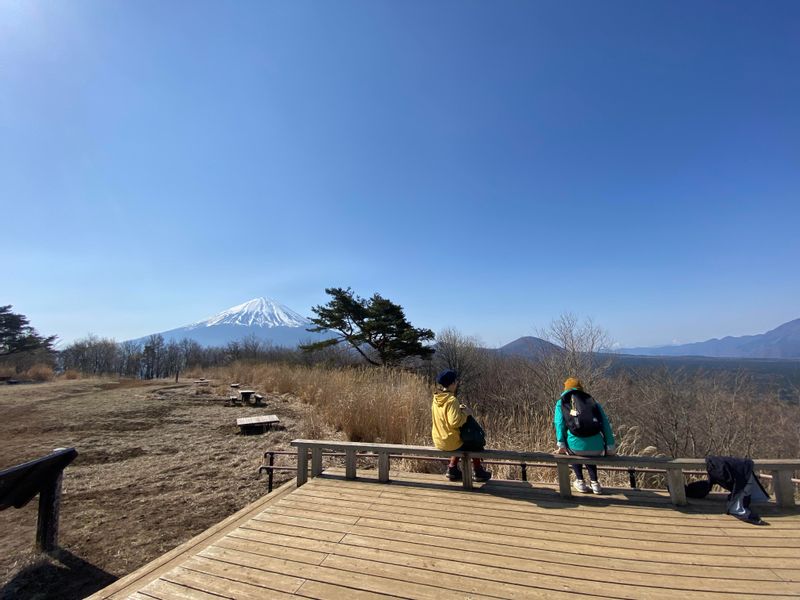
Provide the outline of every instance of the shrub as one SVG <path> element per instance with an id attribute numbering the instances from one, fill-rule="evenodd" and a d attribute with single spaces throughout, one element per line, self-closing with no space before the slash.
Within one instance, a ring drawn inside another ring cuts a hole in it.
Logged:
<path id="1" fill-rule="evenodd" d="M 70 370 L 65 371 L 62 376 L 64 379 L 69 380 L 75 380 L 80 378 L 81 376 L 79 372 L 70 369 Z"/>
<path id="2" fill-rule="evenodd" d="M 49 381 L 54 378 L 54 373 L 52 367 L 44 364 L 36 364 L 31 367 L 21 374 L 23 378 L 39 382 Z"/>

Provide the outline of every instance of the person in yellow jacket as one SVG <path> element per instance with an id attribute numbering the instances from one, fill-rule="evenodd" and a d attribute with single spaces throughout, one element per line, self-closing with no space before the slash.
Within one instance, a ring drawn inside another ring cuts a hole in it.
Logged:
<path id="1" fill-rule="evenodd" d="M 432 404 L 432 436 L 435 448 L 446 451 L 469 450 L 479 451 L 484 448 L 472 447 L 463 443 L 460 433 L 460 429 L 466 422 L 472 411 L 467 407 L 459 403 L 456 395 L 459 383 L 457 371 L 447 369 L 439 374 L 436 381 L 440 389 L 434 393 Z M 452 481 L 462 480 L 462 472 L 458 467 L 459 457 L 453 456 L 450 460 L 446 477 Z M 488 481 L 491 477 L 491 473 L 483 468 L 480 459 L 473 459 L 474 481 Z"/>

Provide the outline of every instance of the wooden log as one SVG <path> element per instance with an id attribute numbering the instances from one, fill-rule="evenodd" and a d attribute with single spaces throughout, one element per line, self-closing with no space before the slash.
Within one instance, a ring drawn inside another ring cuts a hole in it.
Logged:
<path id="1" fill-rule="evenodd" d="M 677 506 L 685 506 L 687 502 L 685 490 L 685 482 L 683 473 L 681 468 L 667 468 L 667 479 L 670 498 L 673 504 Z"/>
<path id="2" fill-rule="evenodd" d="M 308 448 L 304 445 L 297 445 L 297 488 L 303 485 L 307 482 L 308 476 Z"/>
<path id="3" fill-rule="evenodd" d="M 379 481 L 383 483 L 389 482 L 390 457 L 388 452 L 380 452 L 378 455 L 378 465 Z"/>
<path id="4" fill-rule="evenodd" d="M 50 552 L 56 550 L 58 543 L 58 531 L 63 470 L 49 485 L 40 492 L 36 537 L 36 549 L 41 552 Z"/>
<path id="5" fill-rule="evenodd" d="M 559 489 L 559 493 L 562 498 L 570 498 L 572 494 L 571 492 L 570 475 L 569 463 L 562 460 L 557 463 Z"/>
<path id="6" fill-rule="evenodd" d="M 357 460 L 356 455 L 356 448 L 347 448 L 345 451 L 345 476 L 347 480 L 352 480 L 356 479 Z"/>
<path id="7" fill-rule="evenodd" d="M 791 479 L 792 471 L 787 469 L 772 470 L 773 489 L 775 496 L 775 500 L 778 506 L 786 508 L 790 508 L 795 506 L 794 489 L 794 485 Z"/>
<path id="8" fill-rule="evenodd" d="M 314 477 L 318 476 L 322 474 L 322 448 L 317 447 L 313 447 L 311 451 L 311 476 Z"/>
<path id="9" fill-rule="evenodd" d="M 472 461 L 470 457 L 469 453 L 465 452 L 462 459 L 462 480 L 464 489 L 469 490 L 473 489 L 473 470 Z"/>

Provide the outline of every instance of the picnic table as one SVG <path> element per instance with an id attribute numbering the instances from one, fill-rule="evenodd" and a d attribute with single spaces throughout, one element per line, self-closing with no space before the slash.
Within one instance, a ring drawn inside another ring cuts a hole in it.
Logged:
<path id="1" fill-rule="evenodd" d="M 274 415 L 265 415 L 249 417 L 239 418 L 236 421 L 237 426 L 239 426 L 242 434 L 262 433 L 272 428 L 271 425 L 281 423 L 277 416 L 273 414 Z"/>
<path id="2" fill-rule="evenodd" d="M 240 397 L 242 402 L 246 404 L 250 402 L 250 398 L 255 394 L 255 390 L 241 390 L 239 391 Z"/>

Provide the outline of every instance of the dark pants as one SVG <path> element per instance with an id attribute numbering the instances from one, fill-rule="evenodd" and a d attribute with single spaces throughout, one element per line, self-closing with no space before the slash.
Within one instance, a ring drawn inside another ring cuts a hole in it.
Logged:
<path id="1" fill-rule="evenodd" d="M 590 481 L 598 481 L 597 469 L 596 465 L 587 464 L 586 466 L 589 474 Z M 574 464 L 570 466 L 578 480 L 583 479 L 583 469 L 581 464 Z"/>
<path id="2" fill-rule="evenodd" d="M 476 445 L 472 443 L 465 443 L 456 451 L 482 451 L 484 448 L 481 446 Z M 451 457 L 448 467 L 454 467 L 458 465 L 460 459 L 456 456 Z M 477 458 L 472 459 L 474 468 L 481 468 L 481 459 Z"/>

